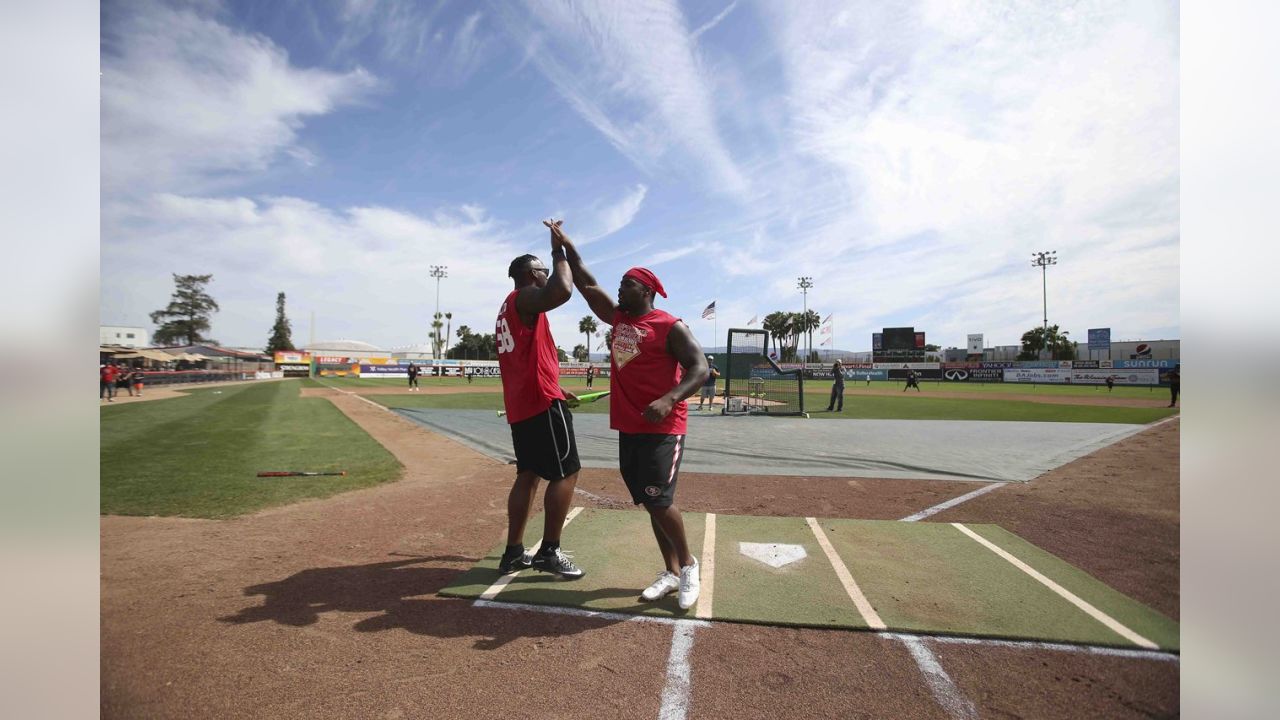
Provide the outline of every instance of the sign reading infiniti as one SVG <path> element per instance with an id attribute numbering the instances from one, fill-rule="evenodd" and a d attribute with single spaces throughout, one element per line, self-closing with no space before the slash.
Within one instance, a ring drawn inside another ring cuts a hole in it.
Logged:
<path id="1" fill-rule="evenodd" d="M 967 381 L 970 376 L 970 371 L 966 369 L 956 368 L 943 370 L 943 376 L 946 381 Z"/>

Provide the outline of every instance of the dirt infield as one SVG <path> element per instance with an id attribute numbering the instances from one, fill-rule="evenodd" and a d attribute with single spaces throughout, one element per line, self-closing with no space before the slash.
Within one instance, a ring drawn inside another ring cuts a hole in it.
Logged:
<path id="1" fill-rule="evenodd" d="M 523 718 L 656 718 L 662 702 L 673 629 L 668 625 L 484 608 L 434 593 L 491 548 L 505 530 L 505 500 L 513 470 L 350 394 L 325 390 L 336 406 L 390 450 L 406 467 L 401 482 L 223 521 L 122 517 L 102 517 L 102 716 L 107 717 L 458 717 L 492 714 Z M 981 717 L 1164 717 L 1178 713 L 1179 663 L 1166 659 L 1098 655 L 1047 648 L 927 643 L 949 683 L 929 682 L 906 643 L 873 634 L 717 623 L 697 630 L 689 658 L 688 716 L 692 718 L 862 717 L 963 718 L 966 707 Z M 928 521 L 996 522 L 1171 617 L 1178 618 L 1178 420 L 1172 420 L 1053 471 L 1025 486 L 1003 487 L 932 517 Z M 973 483 L 684 474 L 679 505 L 690 510 L 743 514 L 900 518 L 974 489 Z M 616 471 L 585 470 L 579 482 L 580 503 L 602 507 L 631 507 Z"/>

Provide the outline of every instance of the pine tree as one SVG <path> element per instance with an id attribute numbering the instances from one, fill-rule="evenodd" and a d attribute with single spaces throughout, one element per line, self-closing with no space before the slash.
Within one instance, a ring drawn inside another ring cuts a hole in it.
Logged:
<path id="1" fill-rule="evenodd" d="M 276 320 L 266 347 L 265 352 L 269 354 L 281 351 L 296 351 L 291 338 L 291 325 L 285 314 L 285 304 L 286 296 L 284 292 L 280 292 L 277 297 L 276 306 Z"/>
<path id="2" fill-rule="evenodd" d="M 159 326 L 153 336 L 153 343 L 162 346 L 179 344 L 190 345 L 217 342 L 201 334 L 210 328 L 210 315 L 220 309 L 217 303 L 203 289 L 212 279 L 212 275 L 179 275 L 175 273 L 173 277 L 176 287 L 168 305 L 165 309 L 155 311 L 150 314 L 151 321 Z"/>

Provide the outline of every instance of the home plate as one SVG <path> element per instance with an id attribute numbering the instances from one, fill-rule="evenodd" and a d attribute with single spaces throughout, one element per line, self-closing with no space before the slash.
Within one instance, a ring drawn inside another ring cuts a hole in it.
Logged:
<path id="1" fill-rule="evenodd" d="M 806 558 L 807 554 L 802 546 L 793 544 L 773 543 L 740 542 L 739 546 L 741 554 L 776 568 L 780 568 Z"/>

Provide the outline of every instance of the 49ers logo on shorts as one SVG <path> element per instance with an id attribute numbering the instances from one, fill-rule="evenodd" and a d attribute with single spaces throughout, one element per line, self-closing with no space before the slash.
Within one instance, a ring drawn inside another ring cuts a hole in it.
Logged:
<path id="1" fill-rule="evenodd" d="M 638 346 L 645 334 L 644 330 L 633 325 L 621 323 L 614 327 L 612 349 L 615 362 L 618 368 L 623 367 L 640 353 Z"/>
<path id="2" fill-rule="evenodd" d="M 647 486 L 645 489 L 645 493 L 651 497 L 655 497 L 661 494 L 662 490 L 659 486 Z"/>

